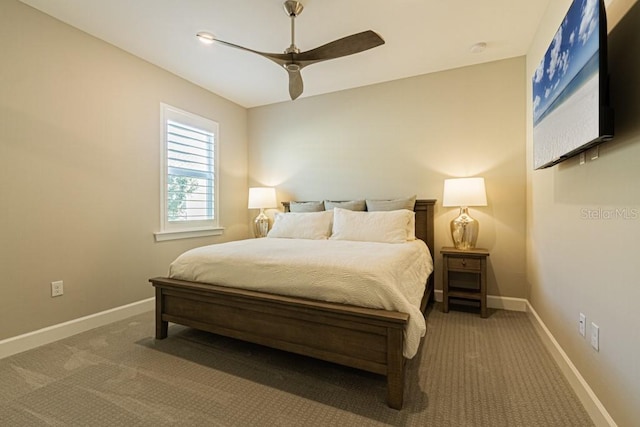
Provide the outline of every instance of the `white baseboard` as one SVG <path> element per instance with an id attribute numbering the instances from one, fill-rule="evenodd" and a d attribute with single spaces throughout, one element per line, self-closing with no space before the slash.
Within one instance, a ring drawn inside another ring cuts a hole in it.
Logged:
<path id="1" fill-rule="evenodd" d="M 528 303 L 526 299 L 520 298 L 507 297 L 487 295 L 487 307 L 490 308 L 526 312 Z M 439 302 L 443 302 L 442 290 L 435 290 L 434 292 L 435 300 Z"/>
<path id="2" fill-rule="evenodd" d="M 487 308 L 501 309 L 513 311 L 527 312 L 527 307 L 528 301 L 522 298 L 506 297 L 495 296 L 487 295 Z"/>
<path id="3" fill-rule="evenodd" d="M 616 427 L 617 425 L 603 405 L 554 337 L 533 308 L 527 300 L 527 310 L 533 319 L 533 322 L 541 337 L 565 376 L 590 416 L 596 426 L 605 426 Z"/>
<path id="4" fill-rule="evenodd" d="M 155 307 L 155 297 L 144 300 L 90 315 L 17 336 L 2 340 L 0 340 L 0 359 L 50 343 L 91 329 L 109 324 L 139 314 L 153 310 Z"/>

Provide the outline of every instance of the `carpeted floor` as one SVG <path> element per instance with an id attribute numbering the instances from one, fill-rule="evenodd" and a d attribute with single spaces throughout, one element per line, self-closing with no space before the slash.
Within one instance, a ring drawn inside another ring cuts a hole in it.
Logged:
<path id="1" fill-rule="evenodd" d="M 174 325 L 169 327 L 169 339 L 154 341 L 153 313 L 147 313 L 4 359 L 0 361 L 0 419 L 3 426 L 356 426 L 590 426 L 592 422 L 539 338 L 525 313 L 491 310 L 488 319 L 481 319 L 476 312 L 452 311 L 443 315 L 438 304 L 428 311 L 428 332 L 418 356 L 408 363 L 404 410 L 398 411 L 388 408 L 384 402 L 386 390 L 383 377 Z"/>

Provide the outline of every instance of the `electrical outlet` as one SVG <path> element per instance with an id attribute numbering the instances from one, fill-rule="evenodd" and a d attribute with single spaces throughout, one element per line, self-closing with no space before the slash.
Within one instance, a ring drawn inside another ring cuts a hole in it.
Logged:
<path id="1" fill-rule="evenodd" d="M 56 282 L 51 282 L 51 296 L 54 297 L 60 296 L 64 294 L 63 285 L 63 281 L 54 281 Z"/>
<path id="2" fill-rule="evenodd" d="M 599 328 L 596 324 L 592 322 L 591 325 L 591 346 L 597 351 L 599 351 Z"/>
<path id="3" fill-rule="evenodd" d="M 582 313 L 580 313 L 579 316 L 579 332 L 581 336 L 585 337 L 586 335 L 586 316 Z"/>

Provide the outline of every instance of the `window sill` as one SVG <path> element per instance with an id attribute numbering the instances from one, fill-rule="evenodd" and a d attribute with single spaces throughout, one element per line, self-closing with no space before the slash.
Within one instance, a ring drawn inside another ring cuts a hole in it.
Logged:
<path id="1" fill-rule="evenodd" d="M 209 228 L 196 229 L 186 230 L 181 230 L 169 231 L 155 232 L 154 234 L 156 242 L 172 240 L 202 237 L 223 235 L 224 227 L 211 227 Z"/>

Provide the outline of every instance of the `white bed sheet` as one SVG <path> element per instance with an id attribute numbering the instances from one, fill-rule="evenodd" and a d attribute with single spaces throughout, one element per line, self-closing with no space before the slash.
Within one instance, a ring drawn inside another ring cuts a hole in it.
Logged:
<path id="1" fill-rule="evenodd" d="M 183 253 L 171 264 L 169 275 L 172 278 L 254 290 L 270 293 L 404 312 L 410 315 L 405 334 L 404 357 L 411 358 L 416 354 L 421 338 L 426 332 L 425 320 L 419 308 L 428 276 L 433 270 L 433 260 L 425 243 L 419 239 L 399 244 L 328 240 L 263 238 L 236 241 L 196 248 Z"/>

